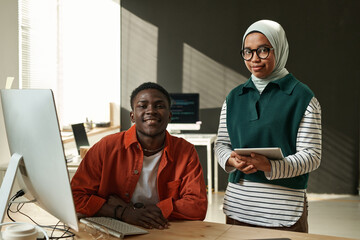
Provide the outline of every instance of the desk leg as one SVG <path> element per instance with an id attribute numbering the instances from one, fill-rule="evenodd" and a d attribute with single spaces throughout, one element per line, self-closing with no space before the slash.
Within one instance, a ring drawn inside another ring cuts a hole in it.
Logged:
<path id="1" fill-rule="evenodd" d="M 207 169 L 208 187 L 208 203 L 211 204 L 212 202 L 212 156 L 211 143 L 210 141 L 207 145 Z"/>

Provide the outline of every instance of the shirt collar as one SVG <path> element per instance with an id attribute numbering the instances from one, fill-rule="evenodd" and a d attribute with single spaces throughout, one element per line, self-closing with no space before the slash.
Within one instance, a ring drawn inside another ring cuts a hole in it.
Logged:
<path id="1" fill-rule="evenodd" d="M 164 152 L 165 156 L 167 156 L 167 161 L 168 159 L 171 163 L 172 161 L 173 163 L 174 159 L 171 153 L 173 152 L 172 148 L 173 148 L 171 143 L 172 143 L 171 139 L 172 137 L 168 132 L 167 130 L 166 132 L 166 137 L 165 141 Z"/>
<path id="2" fill-rule="evenodd" d="M 130 129 L 125 132 L 125 139 L 124 143 L 125 145 L 125 149 L 128 149 L 131 145 L 135 144 L 138 146 L 140 146 L 140 144 L 137 138 L 136 133 L 136 125 L 134 124 Z M 172 146 L 171 141 L 171 136 L 166 130 L 166 136 L 165 140 L 164 153 L 169 161 L 173 161 L 173 159 L 171 155 L 171 150 Z"/>
<path id="3" fill-rule="evenodd" d="M 128 149 L 132 144 L 136 143 L 140 145 L 140 144 L 137 139 L 136 134 L 136 125 L 134 124 L 130 129 L 125 132 L 125 141 L 124 139 L 125 148 Z"/>

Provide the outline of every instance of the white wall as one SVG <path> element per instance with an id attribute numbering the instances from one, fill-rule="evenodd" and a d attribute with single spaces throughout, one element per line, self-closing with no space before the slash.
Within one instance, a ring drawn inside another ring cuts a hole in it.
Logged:
<path id="1" fill-rule="evenodd" d="M 7 77 L 10 76 L 15 78 L 12 88 L 19 88 L 19 46 L 18 23 L 18 0 L 1 0 L 0 3 L 0 71 L 0 87 L 1 89 L 5 88 L 6 80 Z M 10 155 L 7 141 L 6 137 L 3 117 L 1 103 L 0 99 L 0 165 L 9 161 Z"/>

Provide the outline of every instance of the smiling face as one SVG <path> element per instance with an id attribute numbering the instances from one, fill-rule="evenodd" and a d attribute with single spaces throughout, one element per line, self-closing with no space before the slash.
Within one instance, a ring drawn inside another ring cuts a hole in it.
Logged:
<path id="1" fill-rule="evenodd" d="M 136 129 L 138 138 L 142 139 L 144 137 L 150 137 L 165 136 L 166 128 L 171 119 L 170 104 L 166 97 L 163 93 L 156 89 L 146 89 L 139 92 L 135 97 L 133 101 L 133 111 L 130 112 L 130 117 L 132 122 L 136 124 Z"/>
<path id="2" fill-rule="evenodd" d="M 254 53 L 252 59 L 248 61 L 244 61 L 246 66 L 251 73 L 255 76 L 262 79 L 267 77 L 271 74 L 275 67 L 275 58 L 274 51 L 270 51 L 269 56 L 265 59 L 260 59 L 254 51 Z M 267 38 L 263 34 L 258 32 L 254 32 L 246 36 L 244 44 L 244 48 L 255 49 L 256 49 L 263 46 L 265 47 L 272 48 L 272 46 Z"/>

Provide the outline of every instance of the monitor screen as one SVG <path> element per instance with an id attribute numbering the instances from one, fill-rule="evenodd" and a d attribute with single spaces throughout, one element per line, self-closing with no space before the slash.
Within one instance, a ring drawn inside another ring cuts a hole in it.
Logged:
<path id="1" fill-rule="evenodd" d="M 167 125 L 167 130 L 172 134 L 180 133 L 182 131 L 196 131 L 200 130 L 201 125 L 201 121 L 199 121 L 199 93 L 170 93 L 171 101 L 171 107 L 172 117 L 171 122 Z"/>
<path id="2" fill-rule="evenodd" d="M 11 155 L 12 155 L 2 184 L 0 190 L 0 221 L 3 221 L 5 211 L 13 183 L 16 175 L 21 189 L 25 191 L 25 196 L 31 200 L 35 199 L 36 203 L 45 210 L 76 231 L 78 230 L 78 224 L 70 184 L 59 126 L 53 95 L 51 90 L 13 90 L 0 90 L 6 131 Z"/>
<path id="3" fill-rule="evenodd" d="M 171 101 L 171 110 L 172 114 L 171 123 L 195 123 L 200 120 L 199 119 L 199 94 L 197 93 L 170 93 Z"/>

